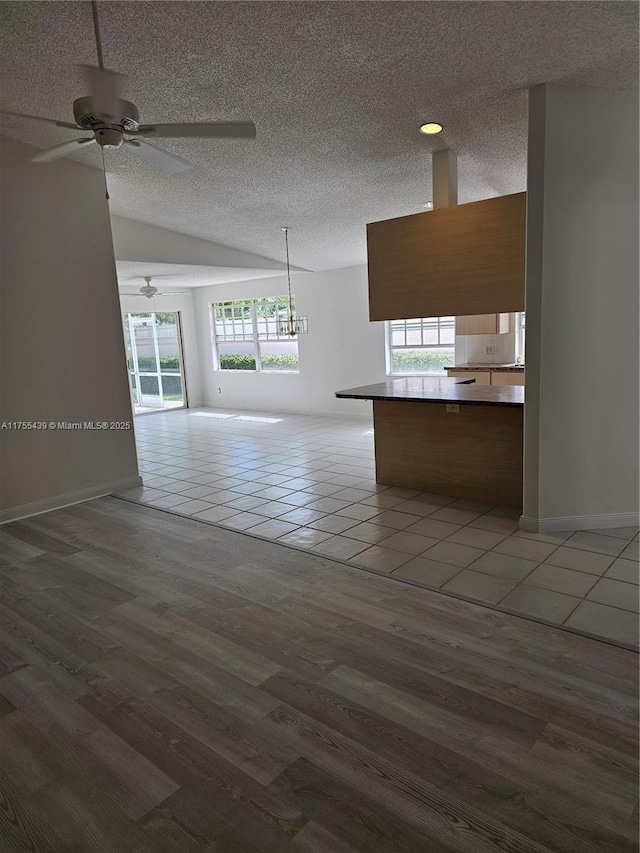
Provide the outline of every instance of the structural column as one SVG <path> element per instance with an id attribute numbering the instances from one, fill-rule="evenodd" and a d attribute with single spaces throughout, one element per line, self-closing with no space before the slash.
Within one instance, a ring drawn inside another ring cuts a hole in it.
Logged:
<path id="1" fill-rule="evenodd" d="M 527 220 L 525 464 L 523 528 L 543 531 L 633 526 L 638 524 L 638 313 L 638 103 L 636 94 L 543 85 L 530 91 Z"/>

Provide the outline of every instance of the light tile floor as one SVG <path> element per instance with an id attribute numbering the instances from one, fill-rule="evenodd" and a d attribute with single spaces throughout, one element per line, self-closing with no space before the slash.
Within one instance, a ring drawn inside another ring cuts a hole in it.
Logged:
<path id="1" fill-rule="evenodd" d="M 406 581 L 634 646 L 638 644 L 638 527 L 545 535 L 519 530 L 518 511 L 445 496 L 379 485 L 375 483 L 372 426 L 368 420 L 212 409 L 191 409 L 154 414 L 136 419 L 135 429 L 144 487 L 120 493 L 129 499 L 291 545 Z"/>

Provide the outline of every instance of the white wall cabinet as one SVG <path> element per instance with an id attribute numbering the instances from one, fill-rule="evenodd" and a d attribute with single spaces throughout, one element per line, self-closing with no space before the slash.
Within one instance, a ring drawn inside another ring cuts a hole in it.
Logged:
<path id="1" fill-rule="evenodd" d="M 466 315 L 456 316 L 455 321 L 455 335 L 462 335 L 505 334 L 509 332 L 509 313 L 501 313 L 499 314 L 471 315 Z"/>

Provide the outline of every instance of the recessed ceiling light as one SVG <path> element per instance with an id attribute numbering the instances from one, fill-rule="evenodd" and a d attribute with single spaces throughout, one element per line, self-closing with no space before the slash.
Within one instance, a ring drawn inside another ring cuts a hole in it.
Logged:
<path id="1" fill-rule="evenodd" d="M 425 208 L 430 210 L 433 209 L 433 203 L 432 201 L 428 201 L 426 202 L 421 205 Z"/>
<path id="2" fill-rule="evenodd" d="M 443 127 L 440 123 L 436 122 L 428 122 L 421 125 L 419 129 L 421 133 L 428 135 L 433 135 L 442 132 Z"/>

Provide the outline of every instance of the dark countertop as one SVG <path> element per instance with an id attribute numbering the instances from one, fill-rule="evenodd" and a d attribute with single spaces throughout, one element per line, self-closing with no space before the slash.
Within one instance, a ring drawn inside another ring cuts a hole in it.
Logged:
<path id="1" fill-rule="evenodd" d="M 520 372 L 525 370 L 525 364 L 492 364 L 482 363 L 478 364 L 468 363 L 460 365 L 454 365 L 444 368 L 448 370 L 482 372 Z"/>
<path id="2" fill-rule="evenodd" d="M 456 403 L 462 405 L 478 405 L 520 407 L 524 405 L 524 386 L 497 385 L 481 385 L 459 378 L 406 377 L 390 379 L 382 382 L 336 392 L 335 396 L 339 398 L 435 403 Z"/>

